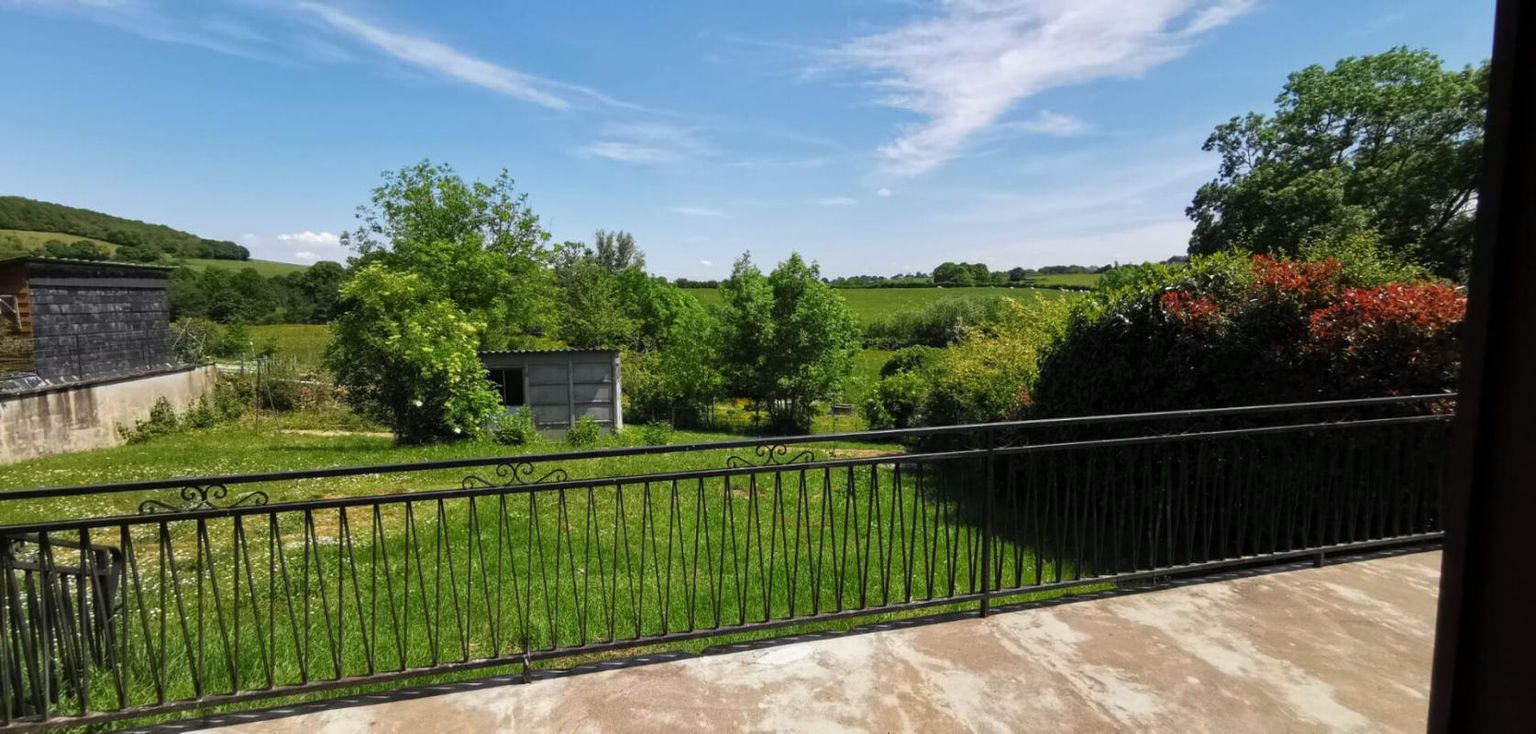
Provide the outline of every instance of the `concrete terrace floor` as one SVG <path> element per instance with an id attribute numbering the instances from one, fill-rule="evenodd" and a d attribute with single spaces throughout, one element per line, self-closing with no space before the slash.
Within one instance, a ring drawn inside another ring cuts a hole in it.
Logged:
<path id="1" fill-rule="evenodd" d="M 1198 584 L 865 634 L 856 634 L 536 681 L 277 717 L 217 728 L 218 734 L 305 734 L 527 731 L 657 732 L 778 731 L 1213 731 L 1423 731 L 1425 723 L 1440 560 L 1439 552 L 1424 552 Z"/>

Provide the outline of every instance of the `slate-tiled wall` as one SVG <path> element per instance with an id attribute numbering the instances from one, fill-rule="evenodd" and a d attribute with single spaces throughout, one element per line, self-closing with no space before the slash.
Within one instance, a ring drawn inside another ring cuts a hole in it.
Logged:
<path id="1" fill-rule="evenodd" d="M 32 287 L 32 310 L 35 365 L 39 376 L 45 379 L 79 379 L 140 371 L 173 363 L 166 294 L 163 288 L 117 287 L 107 283 L 96 285 L 42 285 L 34 281 Z"/>

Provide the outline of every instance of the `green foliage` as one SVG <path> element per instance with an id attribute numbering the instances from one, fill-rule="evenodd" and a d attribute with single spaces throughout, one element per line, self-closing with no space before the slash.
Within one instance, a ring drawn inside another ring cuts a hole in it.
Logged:
<path id="1" fill-rule="evenodd" d="M 466 182 L 449 167 L 425 161 L 384 175 L 384 182 L 373 191 L 370 204 L 359 209 L 360 227 L 344 235 L 343 242 L 360 253 L 355 267 L 372 265 L 419 276 L 418 286 L 463 312 L 471 322 L 482 324 L 478 334 L 481 348 L 502 349 L 527 342 L 531 335 L 554 325 L 555 293 L 551 267 L 555 253 L 547 246 L 549 236 L 528 204 L 526 195 L 515 192 L 511 177 L 504 171 L 491 182 Z"/>
<path id="2" fill-rule="evenodd" d="M 228 325 L 222 332 L 213 346 L 213 352 L 215 356 L 241 359 L 254 356 L 255 344 L 248 327 L 244 323 L 236 322 Z"/>
<path id="3" fill-rule="evenodd" d="M 996 283 L 1006 283 L 1009 279 L 1007 273 L 999 273 L 995 276 L 984 263 L 965 263 L 945 262 L 934 269 L 931 277 L 933 284 L 941 286 L 972 286 Z"/>
<path id="4" fill-rule="evenodd" d="M 1375 231 L 1388 251 L 1423 265 L 1442 277 L 1463 278 L 1470 256 L 1472 211 L 1480 165 L 1487 94 L 1487 65 L 1447 71 L 1433 53 L 1397 48 L 1378 55 L 1344 58 L 1330 70 L 1314 65 L 1290 75 L 1272 116 L 1251 113 L 1218 126 L 1203 147 L 1223 158 L 1217 178 L 1199 189 L 1186 213 L 1196 222 L 1189 247 L 1191 254 L 1208 254 L 1235 247 L 1253 252 L 1300 253 L 1308 242 L 1354 238 Z"/>
<path id="5" fill-rule="evenodd" d="M 490 424 L 491 439 L 497 444 L 511 446 L 520 446 L 532 444 L 541 439 L 530 414 L 521 410 L 505 410 L 494 415 Z"/>
<path id="6" fill-rule="evenodd" d="M 176 433 L 181 429 L 182 425 L 173 408 L 165 397 L 160 397 L 153 405 L 147 419 L 136 421 L 133 427 L 118 425 L 118 433 L 128 444 L 139 444 L 155 438 Z"/>
<path id="7" fill-rule="evenodd" d="M 214 357 L 223 335 L 223 328 L 209 319 L 192 317 L 179 320 L 171 325 L 173 336 L 173 345 L 180 360 L 189 364 L 202 364 Z"/>
<path id="8" fill-rule="evenodd" d="M 195 429 L 206 429 L 239 419 L 245 412 L 250 400 L 247 393 L 237 381 L 220 377 L 211 395 L 204 395 L 182 415 L 178 415 L 167 398 L 161 397 L 152 405 L 149 415 L 132 426 L 118 425 L 117 432 L 128 444 L 140 444 L 157 438 L 179 434 Z"/>
<path id="9" fill-rule="evenodd" d="M 645 255 L 636 245 L 633 237 L 630 233 L 623 231 L 610 232 L 599 229 L 594 235 L 595 257 L 599 264 L 611 273 L 617 273 L 631 269 L 643 271 L 645 267 Z"/>
<path id="10" fill-rule="evenodd" d="M 745 255 L 734 264 L 732 277 L 720 286 L 724 303 L 721 317 L 727 382 L 736 394 L 746 397 L 766 409 L 774 429 L 805 431 L 810 427 L 815 401 L 835 396 L 852 372 L 854 354 L 859 350 L 859 329 L 855 318 L 838 293 L 820 280 L 818 267 L 806 263 L 798 254 L 794 254 L 765 277 Z"/>
<path id="11" fill-rule="evenodd" d="M 671 424 L 663 422 L 652 422 L 641 425 L 639 433 L 643 445 L 668 445 L 671 441 L 674 430 Z"/>
<path id="12" fill-rule="evenodd" d="M 252 324 L 279 323 L 322 323 L 334 317 L 340 287 L 345 271 L 336 262 L 322 261 L 307 269 L 291 271 L 280 275 L 264 276 L 254 268 L 179 268 L 173 272 L 168 285 L 168 301 L 174 318 L 200 317 L 223 323 L 239 321 Z"/>
<path id="13" fill-rule="evenodd" d="M 1067 310 L 1061 302 L 1037 302 L 1030 307 L 1008 298 L 997 320 L 967 333 L 929 372 L 933 381 L 922 408 L 922 421 L 929 425 L 974 423 L 1018 418 L 1030 402 L 1030 391 L 1038 375 L 1037 365 L 1041 354 L 1058 335 L 1067 317 Z"/>
<path id="14" fill-rule="evenodd" d="M 390 426 L 402 443 L 416 443 L 477 433 L 501 407 L 476 351 L 485 325 L 462 312 L 421 274 L 393 272 L 377 262 L 360 268 L 342 289 L 343 308 L 325 361 L 345 391 L 344 400 L 363 415 Z"/>
<path id="15" fill-rule="evenodd" d="M 218 420 L 226 422 L 235 420 L 243 416 L 249 404 L 245 399 L 236 385 L 230 381 L 220 378 L 216 384 L 210 404 L 213 413 Z"/>
<path id="16" fill-rule="evenodd" d="M 596 420 L 591 415 L 582 415 L 566 432 L 565 440 L 570 446 L 579 448 L 589 446 L 596 443 L 601 438 L 601 429 Z"/>
<path id="17" fill-rule="evenodd" d="M 882 366 L 879 373 L 881 378 L 886 378 L 899 374 L 917 372 L 926 369 L 943 357 L 943 350 L 933 347 L 919 345 L 902 348 L 891 355 Z"/>
<path id="18" fill-rule="evenodd" d="M 873 392 L 860 408 L 871 429 L 902 429 L 920 425 L 923 419 L 923 408 L 928 399 L 933 378 L 924 370 L 905 372 L 899 372 L 882 379 L 875 385 Z"/>
<path id="19" fill-rule="evenodd" d="M 894 354 L 882 370 L 882 378 L 861 408 L 872 428 L 897 428 L 995 421 L 1018 417 L 1030 403 L 1030 390 L 1036 378 L 1039 356 L 1058 334 L 1069 315 L 1066 305 L 1059 301 L 1039 301 L 1028 306 L 1012 299 L 1002 299 L 997 319 L 966 331 L 952 347 L 942 350 L 925 347 L 910 347 Z"/>
<path id="20" fill-rule="evenodd" d="M 578 348 L 614 348 L 632 343 L 639 325 L 627 315 L 621 292 L 621 281 L 590 251 L 572 243 L 561 252 L 555 268 L 555 275 L 559 288 L 559 336 L 570 346 Z"/>
<path id="21" fill-rule="evenodd" d="M 83 249 L 80 242 L 65 245 L 69 252 L 47 253 L 55 256 L 74 257 L 87 254 L 83 259 L 111 259 L 135 261 L 153 261 L 165 257 L 186 257 L 241 260 L 249 259 L 249 250 L 232 242 L 210 240 L 165 226 L 112 216 L 98 212 L 14 196 L 0 196 L 0 229 L 54 232 L 113 243 L 118 246 L 109 250 L 93 243 L 86 243 L 89 249 Z"/>
<path id="22" fill-rule="evenodd" d="M 633 417 L 640 420 L 663 420 L 673 424 L 696 425 L 703 409 L 723 388 L 718 342 L 721 334 L 721 327 L 717 319 L 695 301 L 685 298 L 671 302 L 678 310 L 667 314 L 667 320 L 657 325 L 655 338 L 642 343 L 641 347 L 624 351 L 623 360 L 623 381 L 624 396 Z"/>
<path id="23" fill-rule="evenodd" d="M 866 325 L 864 343 L 871 348 L 894 349 L 915 345 L 934 347 L 944 347 L 958 340 L 967 330 L 997 320 L 1003 299 L 1001 295 L 949 297 L 931 302 L 919 308 L 899 311 L 885 319 L 874 321 Z"/>

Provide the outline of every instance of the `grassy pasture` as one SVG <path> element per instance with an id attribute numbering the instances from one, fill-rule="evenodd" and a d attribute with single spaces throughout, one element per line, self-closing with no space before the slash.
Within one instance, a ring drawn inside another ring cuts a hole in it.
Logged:
<path id="1" fill-rule="evenodd" d="M 309 370 L 320 366 L 326 348 L 330 341 L 330 326 L 326 324 L 267 324 L 248 327 L 253 342 L 259 347 L 270 341 L 277 346 L 277 357 L 294 359 L 301 369 Z"/>
<path id="2" fill-rule="evenodd" d="M 71 243 L 82 240 L 88 241 L 101 246 L 111 252 L 115 252 L 118 244 L 103 240 L 62 233 L 4 229 L 0 229 L 0 243 L 7 242 L 16 242 L 26 248 L 33 250 L 40 250 L 50 241 L 56 240 L 66 243 Z"/>
<path id="3" fill-rule="evenodd" d="M 1037 296 L 1046 299 L 1073 298 L 1079 294 L 1050 289 L 995 287 L 966 287 L 954 288 L 933 287 L 929 288 L 892 288 L 838 289 L 837 291 L 862 323 L 867 323 L 887 317 L 894 312 L 919 308 L 936 301 L 948 298 L 973 296 L 1012 297 L 1026 302 Z M 707 306 L 718 305 L 721 301 L 719 291 L 714 289 L 687 289 Z"/>
<path id="4" fill-rule="evenodd" d="M 1071 273 L 1067 274 L 1048 274 L 1034 276 L 1031 280 L 1040 285 L 1080 287 L 1092 289 L 1097 287 L 1102 275 L 1097 273 Z"/>
<path id="5" fill-rule="evenodd" d="M 251 268 L 264 277 L 283 275 L 294 272 L 302 272 L 307 270 L 309 266 L 301 264 L 254 259 L 241 261 L 233 260 L 187 258 L 180 261 L 184 265 L 195 270 L 201 271 L 209 267 L 232 270 L 241 270 L 247 268 Z"/>

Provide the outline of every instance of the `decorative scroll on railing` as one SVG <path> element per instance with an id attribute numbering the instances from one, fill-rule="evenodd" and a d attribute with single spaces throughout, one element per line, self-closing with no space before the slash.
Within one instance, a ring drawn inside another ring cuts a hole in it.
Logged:
<path id="1" fill-rule="evenodd" d="M 494 481 L 474 474 L 465 476 L 461 481 L 461 487 L 465 489 L 524 486 L 569 480 L 568 472 L 562 468 L 555 468 L 542 474 L 538 473 L 532 461 L 498 463 L 493 469 Z"/>
<path id="2" fill-rule="evenodd" d="M 747 458 L 738 455 L 728 456 L 724 464 L 729 468 L 762 467 L 779 466 L 796 463 L 805 463 L 813 461 L 816 455 L 810 450 L 801 450 L 791 453 L 791 448 L 784 444 L 765 444 L 754 447 L 754 455 L 759 459 L 755 462 Z"/>
<path id="3" fill-rule="evenodd" d="M 209 484 L 207 485 L 189 485 L 181 488 L 179 494 L 180 502 L 168 502 L 157 499 L 147 499 L 140 504 L 138 510 L 140 514 L 176 513 L 208 509 L 266 505 L 269 500 L 267 493 L 259 490 L 237 494 L 232 501 L 224 502 L 232 494 L 225 484 Z"/>

